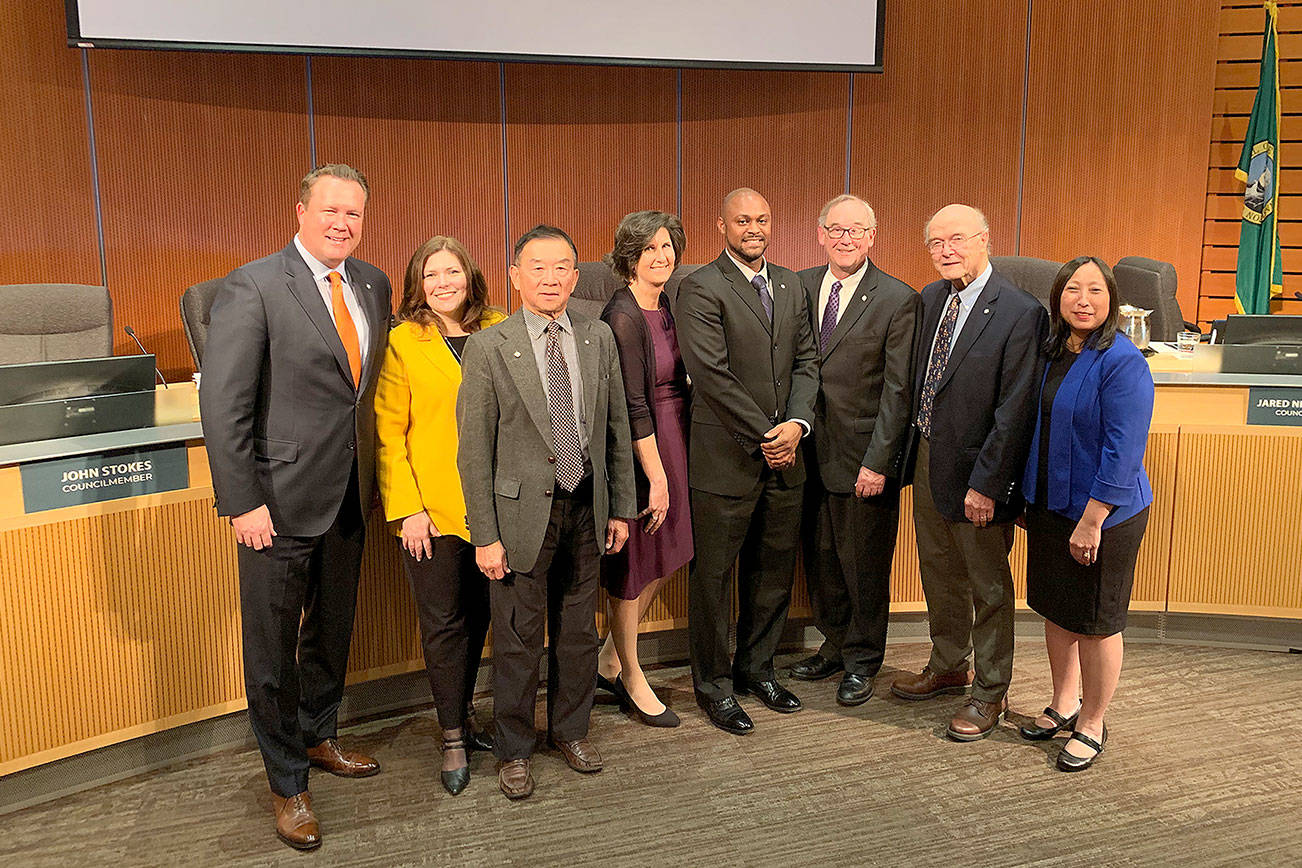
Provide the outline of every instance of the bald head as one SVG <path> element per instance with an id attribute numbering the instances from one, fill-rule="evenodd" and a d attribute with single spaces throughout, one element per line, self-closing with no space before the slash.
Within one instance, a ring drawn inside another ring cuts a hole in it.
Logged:
<path id="1" fill-rule="evenodd" d="M 925 233 L 926 245 L 938 272 L 943 278 L 960 287 L 968 285 L 983 273 L 989 264 L 989 226 L 985 215 L 974 207 L 962 204 L 951 204 L 937 211 L 926 224 Z"/>
<path id="2" fill-rule="evenodd" d="M 756 191 L 746 186 L 729 192 L 722 201 L 717 226 L 728 248 L 737 259 L 755 270 L 759 270 L 768 244 L 771 221 L 770 207 L 766 199 Z"/>

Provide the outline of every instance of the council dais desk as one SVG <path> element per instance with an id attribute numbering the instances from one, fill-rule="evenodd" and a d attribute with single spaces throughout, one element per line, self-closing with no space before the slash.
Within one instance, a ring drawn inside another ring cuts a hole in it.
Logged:
<path id="1" fill-rule="evenodd" d="M 0 776 L 125 740 L 244 708 L 235 547 L 227 522 L 215 516 L 210 476 L 195 413 L 194 389 L 183 384 L 168 392 L 181 417 L 154 428 L 0 448 L 0 607 Z M 1247 383 L 1157 371 L 1158 399 L 1146 460 L 1156 498 L 1137 570 L 1132 609 L 1302 618 L 1302 535 L 1295 531 L 1302 505 L 1302 429 L 1246 426 Z M 188 453 L 188 489 L 28 514 L 23 509 L 18 462 L 159 442 L 183 443 Z M 396 545 L 377 515 L 370 517 L 349 676 L 355 683 L 422 668 L 416 616 Z M 910 493 L 904 492 L 891 594 L 893 612 L 925 611 L 913 538 Z M 682 629 L 687 619 L 686 574 L 681 570 L 665 586 L 642 624 L 645 631 Z M 1024 597 L 1024 543 L 1019 530 L 1013 561 L 1018 597 Z M 797 576 L 792 616 L 811 613 L 803 581 Z"/>

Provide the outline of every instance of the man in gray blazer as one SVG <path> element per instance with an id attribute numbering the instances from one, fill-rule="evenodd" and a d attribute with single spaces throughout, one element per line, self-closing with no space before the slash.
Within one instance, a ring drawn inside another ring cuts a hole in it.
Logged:
<path id="1" fill-rule="evenodd" d="M 810 431 L 818 387 L 818 357 L 807 311 L 806 295 L 796 274 L 765 260 L 772 216 L 767 200 L 753 189 L 741 188 L 725 196 L 717 225 L 726 247 L 716 260 L 687 276 L 680 285 L 675 311 L 680 348 L 693 385 L 689 456 L 689 480 L 696 555 L 689 580 L 689 622 L 691 659 L 696 699 L 716 727 L 740 736 L 753 731 L 753 722 L 734 697 L 736 693 L 754 693 L 766 707 L 784 714 L 800 710 L 800 700 L 776 680 L 772 660 L 784 629 L 789 607 L 804 477 L 800 440 Z M 740 555 L 737 579 L 740 595 L 735 659 L 729 660 L 728 635 L 731 618 L 732 568 Z"/>
<path id="2" fill-rule="evenodd" d="M 842 706 L 856 706 L 870 699 L 884 657 L 889 603 L 889 581 L 897 534 L 902 453 L 910 423 L 914 333 L 921 303 L 919 295 L 904 283 L 878 269 L 869 256 L 876 234 L 876 218 L 867 201 L 843 194 L 826 203 L 818 219 L 817 236 L 828 257 L 827 264 L 800 272 L 821 357 L 821 379 L 812 436 L 806 440 L 809 468 L 806 488 L 805 569 L 816 625 L 826 638 L 819 652 L 792 667 L 792 677 L 814 681 L 845 670 L 835 697 Z"/>
<path id="3" fill-rule="evenodd" d="M 595 614 L 601 554 L 622 549 L 636 508 L 630 432 L 614 334 L 605 323 L 566 312 L 578 276 L 576 248 L 563 230 L 541 224 L 523 235 L 515 245 L 510 275 L 523 307 L 497 326 L 473 334 L 466 343 L 457 408 L 459 436 L 458 464 L 477 564 L 489 579 L 493 637 L 494 705 L 500 788 L 509 799 L 527 798 L 535 788 L 529 761 L 535 746 L 534 710 L 545 627 L 549 636 L 548 737 L 576 772 L 600 772 L 602 758 L 587 736 L 595 686 L 598 647 Z"/>
<path id="4" fill-rule="evenodd" d="M 310 172 L 301 182 L 297 236 L 284 250 L 233 270 L 214 300 L 203 362 L 200 407 L 218 514 L 230 517 L 238 544 L 244 671 L 250 721 L 260 747 L 273 796 L 279 837 L 297 849 L 313 849 L 322 839 L 307 790 L 309 763 L 341 777 L 363 777 L 380 771 L 372 758 L 340 749 L 335 736 L 351 638 L 366 513 L 371 505 L 374 474 L 373 390 L 387 339 L 390 310 L 390 283 L 381 271 L 350 256 L 360 240 L 368 189 L 364 176 L 347 165 L 329 164 Z"/>

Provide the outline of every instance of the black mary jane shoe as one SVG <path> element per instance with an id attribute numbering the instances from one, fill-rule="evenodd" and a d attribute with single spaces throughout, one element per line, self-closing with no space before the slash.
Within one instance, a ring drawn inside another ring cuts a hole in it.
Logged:
<path id="1" fill-rule="evenodd" d="M 679 726 L 681 722 L 680 718 L 667 705 L 661 713 L 652 715 L 642 710 L 633 700 L 618 675 L 614 683 L 618 690 L 617 695 L 624 707 L 631 710 L 639 719 L 642 723 L 648 726 L 662 728 L 671 728 Z"/>
<path id="2" fill-rule="evenodd" d="M 1068 741 L 1076 740 L 1095 750 L 1094 756 L 1086 757 L 1078 757 L 1068 752 L 1064 747 L 1058 754 L 1056 764 L 1058 769 L 1065 772 L 1082 771 L 1089 768 L 1103 751 L 1107 741 L 1107 729 L 1105 724 L 1100 741 L 1075 730 Z"/>
<path id="3" fill-rule="evenodd" d="M 1080 707 L 1069 717 L 1064 717 L 1051 707 L 1045 707 L 1043 714 L 1055 723 L 1051 727 L 1039 727 L 1033 720 L 1030 724 L 1019 726 L 1019 733 L 1023 739 L 1035 741 L 1051 740 L 1059 732 L 1074 726 L 1079 716 Z"/>
<path id="4" fill-rule="evenodd" d="M 494 748 L 494 739 L 491 731 L 481 728 L 475 716 L 475 710 L 473 704 L 467 704 L 462 730 L 468 751 L 476 751 L 486 753 L 492 752 Z"/>
<path id="5" fill-rule="evenodd" d="M 461 793 L 467 787 L 470 777 L 468 764 L 457 769 L 440 771 L 440 778 L 443 786 L 448 793 L 455 796 Z M 444 753 L 453 750 L 466 750 L 466 741 L 461 737 L 453 739 L 443 739 L 442 748 Z"/>

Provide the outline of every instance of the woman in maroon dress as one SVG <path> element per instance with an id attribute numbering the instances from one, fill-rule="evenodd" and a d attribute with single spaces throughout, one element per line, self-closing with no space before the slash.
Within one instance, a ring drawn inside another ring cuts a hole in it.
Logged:
<path id="1" fill-rule="evenodd" d="M 677 727 L 680 719 L 660 701 L 646 679 L 637 659 L 638 625 L 665 578 L 692 560 L 693 548 L 687 477 L 687 379 L 665 288 L 686 243 L 680 218 L 660 211 L 638 211 L 625 216 L 616 231 L 614 249 L 609 258 L 612 269 L 628 283 L 611 297 L 601 316 L 614 332 L 620 358 L 635 456 L 641 524 L 632 531 L 623 552 L 603 560 L 603 583 L 612 598 L 610 630 L 598 660 L 598 685 L 612 692 L 648 726 Z"/>

